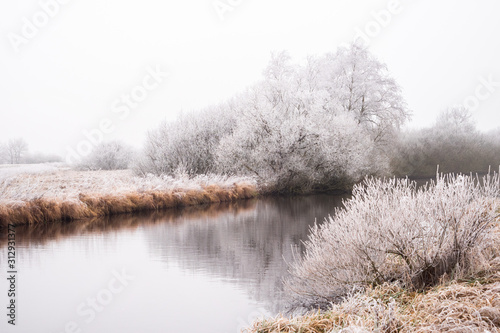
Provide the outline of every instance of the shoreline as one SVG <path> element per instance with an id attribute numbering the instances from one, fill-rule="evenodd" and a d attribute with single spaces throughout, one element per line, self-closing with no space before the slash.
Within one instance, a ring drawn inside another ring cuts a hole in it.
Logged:
<path id="1" fill-rule="evenodd" d="M 110 171 L 77 171 L 66 169 L 47 170 L 38 173 L 32 170 L 0 178 L 0 228 L 11 224 L 16 225 L 46 223 L 58 221 L 70 221 L 128 213 L 153 211 L 215 203 L 229 202 L 254 198 L 258 195 L 256 182 L 251 179 L 233 177 L 209 176 L 190 178 L 184 175 L 178 178 L 166 177 L 151 177 L 143 178 L 134 176 L 130 170 Z"/>
<path id="2" fill-rule="evenodd" d="M 466 280 L 452 281 L 440 284 L 421 292 L 413 292 L 405 289 L 395 284 L 386 284 L 375 288 L 371 288 L 347 298 L 344 302 L 334 305 L 332 309 L 324 311 L 312 311 L 296 317 L 289 317 L 282 315 L 256 321 L 242 332 L 247 333 L 297 333 L 301 332 L 330 333 L 409 332 L 500 332 L 500 266 L 495 271 L 485 276 L 480 276 Z"/>
<path id="3" fill-rule="evenodd" d="M 230 188 L 220 188 L 216 186 L 208 186 L 202 190 L 176 191 L 155 191 L 131 193 L 118 195 L 102 195 L 96 196 L 85 194 L 81 194 L 78 201 L 73 200 L 35 199 L 20 203 L 0 204 L 0 227 L 10 224 L 18 225 L 44 223 L 60 221 L 73 221 L 82 219 L 109 216 L 127 213 L 132 213 L 148 211 L 154 211 L 207 204 L 238 201 L 257 197 L 257 192 L 254 186 L 244 184 L 236 184 Z"/>

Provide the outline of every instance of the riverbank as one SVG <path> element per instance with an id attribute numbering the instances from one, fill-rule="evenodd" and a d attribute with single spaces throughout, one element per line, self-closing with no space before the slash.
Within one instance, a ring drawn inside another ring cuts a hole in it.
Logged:
<path id="1" fill-rule="evenodd" d="M 443 284 L 421 293 L 410 292 L 395 285 L 384 285 L 354 296 L 325 312 L 318 312 L 290 319 L 282 316 L 258 322 L 244 332 L 251 333 L 288 333 L 295 332 L 324 333 L 334 332 L 351 333 L 382 332 L 500 332 L 500 270 L 495 273 L 467 281 L 456 281 L 447 284 Z"/>
<path id="2" fill-rule="evenodd" d="M 77 171 L 57 165 L 34 166 L 1 166 L 0 171 L 0 227 L 12 223 L 16 225 L 43 223 L 57 221 L 67 221 L 132 212 L 146 211 L 232 201 L 251 198 L 257 195 L 256 182 L 252 178 L 217 176 L 199 176 L 192 178 L 186 176 L 172 177 L 136 177 L 131 170 L 103 171 Z"/>
<path id="3" fill-rule="evenodd" d="M 483 262 L 483 270 L 467 277 L 456 280 L 451 276 L 444 276 L 436 286 L 427 288 L 422 291 L 413 291 L 403 288 L 398 283 L 388 283 L 375 287 L 369 287 L 365 290 L 349 297 L 339 304 L 334 304 L 328 311 L 310 312 L 302 316 L 290 317 L 280 315 L 274 318 L 261 319 L 242 332 L 249 333 L 338 333 L 399 332 L 403 333 L 422 332 L 500 332 L 500 221 L 498 219 L 492 232 L 493 238 L 498 240 L 477 260 Z"/>

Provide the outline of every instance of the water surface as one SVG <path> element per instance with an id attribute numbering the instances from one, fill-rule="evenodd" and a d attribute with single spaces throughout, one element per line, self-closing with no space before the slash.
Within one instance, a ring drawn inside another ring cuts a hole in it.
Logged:
<path id="1" fill-rule="evenodd" d="M 287 274 L 287 262 L 292 261 L 292 249 L 301 250 L 301 242 L 307 238 L 308 228 L 317 220 L 319 224 L 341 204 L 341 196 L 318 195 L 304 197 L 270 198 L 179 210 L 121 216 L 69 223 L 56 223 L 33 227 L 20 227 L 16 228 L 18 278 L 17 285 L 17 326 L 13 329 L 7 322 L 5 309 L 1 312 L 0 332 L 176 332 L 231 333 L 248 324 L 257 316 L 276 314 L 284 309 L 286 302 L 282 287 L 282 280 Z M 0 232 L 0 297 L 2 308 L 6 309 L 7 298 L 6 233 Z"/>

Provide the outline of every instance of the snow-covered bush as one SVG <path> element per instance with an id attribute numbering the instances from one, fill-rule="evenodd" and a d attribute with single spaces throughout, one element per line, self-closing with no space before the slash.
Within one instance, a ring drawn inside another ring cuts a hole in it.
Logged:
<path id="1" fill-rule="evenodd" d="M 234 113 L 230 112 L 233 107 L 228 104 L 210 108 L 201 112 L 181 115 L 176 121 L 168 123 L 164 122 L 155 130 L 149 132 L 142 159 L 134 167 L 137 173 L 143 175 L 150 173 L 158 175 L 166 174 L 170 175 L 178 173 L 199 174 L 212 173 L 216 171 L 214 157 L 215 150 L 221 138 L 231 132 L 234 125 Z"/>
<path id="2" fill-rule="evenodd" d="M 77 165 L 77 169 L 88 170 L 114 170 L 127 169 L 132 159 L 133 149 L 118 141 L 111 141 L 109 142 L 103 142 L 97 145 L 91 153 L 82 161 Z"/>
<path id="3" fill-rule="evenodd" d="M 490 233 L 497 223 L 500 191 L 500 179 L 498 174 L 479 179 L 468 176 L 450 174 L 445 176 L 438 176 L 436 181 L 417 189 L 415 183 L 408 180 L 367 178 L 363 184 L 354 187 L 353 196 L 344 203 L 345 208 L 339 209 L 320 226 L 314 226 L 306 244 L 306 252 L 291 267 L 292 277 L 286 283 L 289 290 L 294 293 L 297 306 L 314 307 L 327 307 L 332 302 L 339 301 L 354 289 L 396 281 L 405 287 L 418 289 L 437 283 L 444 275 L 452 275 L 456 278 L 464 274 L 487 268 L 483 266 L 485 250 L 495 241 L 498 247 L 498 237 Z"/>

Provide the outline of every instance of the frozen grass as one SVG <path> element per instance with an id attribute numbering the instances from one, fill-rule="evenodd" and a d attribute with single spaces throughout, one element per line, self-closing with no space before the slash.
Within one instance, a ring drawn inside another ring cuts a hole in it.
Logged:
<path id="1" fill-rule="evenodd" d="M 411 292 L 394 284 L 388 284 L 369 289 L 362 293 L 356 294 L 339 305 L 334 305 L 332 309 L 324 312 L 315 312 L 300 317 L 290 318 L 281 315 L 277 317 L 256 322 L 244 332 L 251 333 L 326 333 L 334 332 L 353 333 L 376 332 L 392 333 L 398 332 L 402 333 L 459 332 L 488 332 L 492 333 L 500 332 L 500 272 L 496 273 L 484 278 L 468 281 L 455 281 L 445 285 L 441 285 L 425 292 Z"/>
<path id="2" fill-rule="evenodd" d="M 252 178 L 232 177 L 213 175 L 199 176 L 192 178 L 182 175 L 174 177 L 161 177 L 155 176 L 141 177 L 135 176 L 131 170 L 107 171 L 78 171 L 55 167 L 51 168 L 34 167 L 34 169 L 10 169 L 5 173 L 0 168 L 0 226 L 11 222 L 17 224 L 46 222 L 60 220 L 70 220 L 138 211 L 163 209 L 172 207 L 198 205 L 199 204 L 231 201 L 256 196 L 256 183 Z"/>

